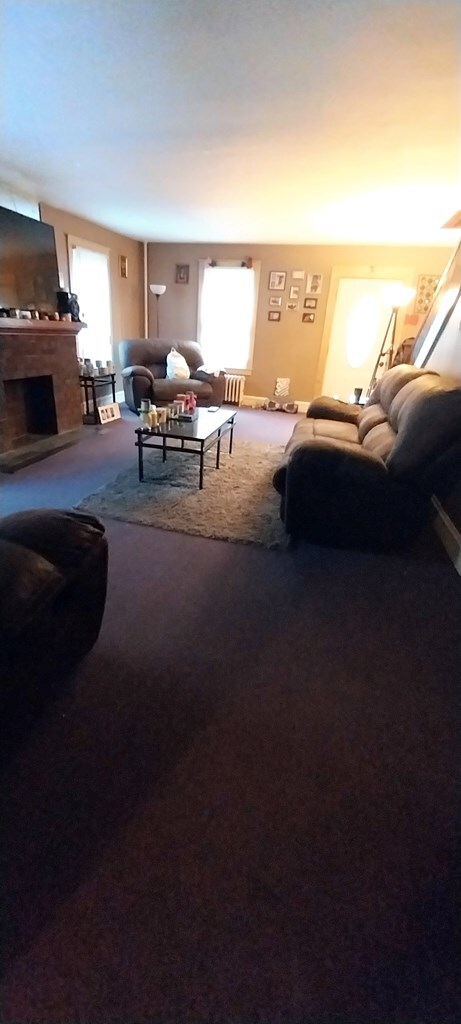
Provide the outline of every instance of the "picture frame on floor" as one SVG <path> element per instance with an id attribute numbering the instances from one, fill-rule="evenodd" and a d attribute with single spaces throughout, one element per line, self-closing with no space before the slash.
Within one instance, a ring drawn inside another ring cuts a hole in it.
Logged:
<path id="1" fill-rule="evenodd" d="M 99 423 L 104 424 L 113 421 L 121 417 L 119 403 L 110 403 L 110 404 L 98 406 Z"/>

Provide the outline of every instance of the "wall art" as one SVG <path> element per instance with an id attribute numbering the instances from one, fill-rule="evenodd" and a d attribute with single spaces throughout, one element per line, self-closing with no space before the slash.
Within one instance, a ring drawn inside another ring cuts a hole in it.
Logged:
<path id="1" fill-rule="evenodd" d="M 269 284 L 268 286 L 269 290 L 279 290 L 283 291 L 285 289 L 286 281 L 286 272 L 280 272 L 274 271 L 270 273 L 269 280 Z"/>
<path id="2" fill-rule="evenodd" d="M 436 289 L 440 279 L 438 276 L 427 274 L 418 276 L 417 291 L 415 301 L 415 312 L 419 314 L 427 312 L 433 300 Z"/>
<path id="3" fill-rule="evenodd" d="M 281 315 L 280 311 L 276 311 L 274 310 L 268 312 L 268 320 L 271 321 L 280 321 L 281 317 Z"/>
<path id="4" fill-rule="evenodd" d="M 303 313 L 302 318 L 302 322 L 305 323 L 313 323 L 315 320 L 315 313 Z"/>
<path id="5" fill-rule="evenodd" d="M 299 298 L 300 286 L 298 285 L 292 285 L 290 288 L 289 296 L 290 300 L 298 300 Z"/>
<path id="6" fill-rule="evenodd" d="M 181 264 L 176 264 L 175 283 L 180 283 L 189 284 L 189 265 Z"/>
<path id="7" fill-rule="evenodd" d="M 286 309 L 292 311 L 297 311 L 299 308 L 299 303 L 296 301 L 288 301 L 286 304 Z"/>
<path id="8" fill-rule="evenodd" d="M 281 307 L 282 303 L 282 297 L 280 296 L 270 296 L 269 299 L 269 306 L 272 307 Z"/>
<path id="9" fill-rule="evenodd" d="M 317 298 L 313 298 L 309 297 L 304 299 L 304 308 L 311 309 L 315 309 L 317 306 Z"/>
<path id="10" fill-rule="evenodd" d="M 323 274 L 308 274 L 306 280 L 306 293 L 311 295 L 320 294 L 322 289 L 323 279 Z"/>

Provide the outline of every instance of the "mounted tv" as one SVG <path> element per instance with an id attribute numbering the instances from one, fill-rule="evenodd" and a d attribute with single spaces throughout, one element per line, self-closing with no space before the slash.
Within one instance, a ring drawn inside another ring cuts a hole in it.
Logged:
<path id="1" fill-rule="evenodd" d="M 54 230 L 52 226 L 0 206 L 0 308 L 25 310 L 32 308 L 48 313 L 54 313 L 57 305 L 56 293 L 59 288 L 59 278 Z"/>

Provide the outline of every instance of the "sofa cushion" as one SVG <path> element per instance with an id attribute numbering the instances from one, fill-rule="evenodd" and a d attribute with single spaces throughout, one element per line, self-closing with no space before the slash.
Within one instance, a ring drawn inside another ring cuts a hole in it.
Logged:
<path id="1" fill-rule="evenodd" d="M 389 424 L 386 419 L 384 422 L 378 423 L 370 429 L 363 439 L 362 446 L 364 450 L 380 458 L 386 462 L 393 448 L 397 436 Z"/>
<path id="2" fill-rule="evenodd" d="M 358 437 L 359 443 L 362 443 L 365 436 L 372 428 L 381 423 L 386 421 L 387 417 L 380 403 L 375 403 L 377 404 L 368 405 L 360 412 L 358 422 Z"/>
<path id="3" fill-rule="evenodd" d="M 296 425 L 291 438 L 288 443 L 287 448 L 292 445 L 298 444 L 302 441 L 316 438 L 321 439 L 335 439 L 353 443 L 358 443 L 358 430 L 356 425 L 350 422 L 322 419 L 306 419 L 299 421 Z"/>
<path id="4" fill-rule="evenodd" d="M 210 399 L 213 393 L 212 385 L 208 382 L 197 380 L 192 377 L 186 380 L 180 378 L 176 379 L 165 379 L 167 378 L 156 379 L 154 385 L 154 402 L 165 403 L 173 401 L 177 394 L 183 394 L 189 390 L 194 391 L 198 399 L 204 401 Z"/>
<path id="5" fill-rule="evenodd" d="M 384 372 L 373 391 L 368 403 L 370 405 L 379 402 L 387 414 L 391 404 L 397 393 L 411 381 L 416 378 L 431 372 L 408 364 L 400 364 Z"/>

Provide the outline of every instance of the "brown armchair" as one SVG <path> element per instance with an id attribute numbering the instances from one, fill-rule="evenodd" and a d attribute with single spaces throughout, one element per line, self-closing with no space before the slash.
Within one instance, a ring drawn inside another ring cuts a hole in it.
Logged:
<path id="1" fill-rule="evenodd" d="M 204 364 L 204 358 L 199 345 L 192 341 L 169 341 L 158 339 L 136 339 L 122 341 L 119 345 L 119 353 L 126 405 L 134 412 L 139 412 L 142 399 L 150 399 L 153 404 L 165 404 L 173 400 L 177 394 L 192 389 L 197 396 L 198 404 L 204 406 L 216 405 L 220 406 L 224 400 L 225 378 L 223 373 L 215 376 L 199 369 Z M 173 346 L 185 358 L 190 370 L 190 380 L 166 378 L 166 358 Z"/>

